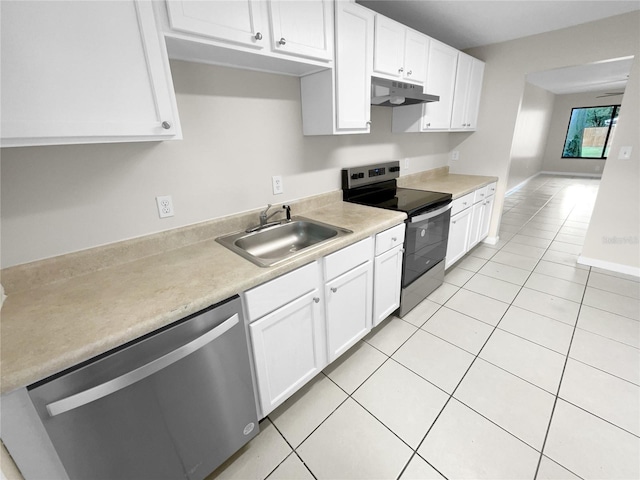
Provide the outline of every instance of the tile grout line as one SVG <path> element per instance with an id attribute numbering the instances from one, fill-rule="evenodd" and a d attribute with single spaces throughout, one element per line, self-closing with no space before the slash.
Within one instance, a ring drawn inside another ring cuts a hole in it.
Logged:
<path id="1" fill-rule="evenodd" d="M 482 350 L 488 342 L 504 317 L 509 308 L 513 305 L 513 299 L 508 305 L 507 309 L 495 326 L 493 326 L 493 329 L 490 335 L 489 335 L 480 349 L 465 372 L 462 377 L 450 395 L 446 391 L 445 392 L 449 397 L 432 423 L 427 432 L 419 443 L 415 449 L 409 445 L 405 442 L 379 419 L 368 410 L 352 396 L 384 365 L 390 360 L 392 360 L 413 373 L 430 384 L 433 385 L 440 390 L 443 391 L 441 388 L 431 382 L 396 360 L 392 358 L 395 353 L 415 335 L 418 330 L 422 330 L 427 333 L 431 333 L 423 329 L 423 328 L 433 316 L 445 306 L 446 302 L 439 304 L 437 309 L 429 315 L 429 318 L 419 326 L 405 320 L 404 321 L 410 324 L 416 328 L 414 332 L 395 349 L 391 355 L 389 355 L 373 345 L 365 341 L 367 340 L 361 340 L 368 344 L 368 345 L 384 354 L 387 358 L 370 374 L 357 386 L 351 394 L 350 394 L 334 381 L 323 371 L 320 372 L 326 377 L 335 385 L 348 396 L 334 409 L 331 412 L 325 419 L 304 438 L 296 448 L 293 448 L 289 442 L 280 431 L 276 426 L 274 422 L 269 417 L 269 420 L 292 450 L 292 453 L 295 453 L 305 467 L 314 478 L 317 478 L 306 464 L 299 455 L 296 449 L 301 446 L 323 423 L 334 414 L 336 410 L 346 403 L 349 398 L 350 398 L 379 422 L 392 433 L 401 441 L 411 449 L 413 453 L 412 454 L 402 470 L 399 475 L 399 478 L 403 474 L 414 457 L 417 455 L 425 461 L 441 475 L 443 474 L 439 471 L 425 459 L 418 454 L 417 452 L 420 447 L 423 443 L 433 427 L 436 423 L 442 413 L 453 397 L 456 391 L 479 356 Z M 495 423 L 478 412 L 476 412 L 478 414 L 514 437 L 527 445 L 528 444 Z M 475 271 L 471 277 L 462 284 L 464 285 L 460 286 L 455 285 L 453 286 L 458 287 L 458 291 L 463 288 L 465 284 L 469 282 L 475 275 L 479 274 L 479 271 Z M 546 202 L 538 211 L 540 211 L 545 206 L 552 200 L 554 196 L 561 192 L 565 187 L 563 187 Z M 539 468 L 540 463 L 543 455 L 542 451 L 544 451 L 544 443 L 541 451 L 541 455 L 538 462 L 538 468 Z M 551 420 L 553 417 L 553 410 L 550 418 L 549 425 L 547 431 L 547 436 L 550 428 Z M 518 291 L 518 292 L 514 298 L 514 300 L 524 287 L 523 283 Z M 569 357 L 569 350 L 567 353 L 565 360 L 565 367 L 566 369 L 566 364 Z M 467 316 L 475 320 L 480 321 L 485 324 L 487 323 L 472 317 L 463 313 L 463 315 Z M 275 468 L 277 469 L 291 454 L 291 453 Z M 485 295 L 484 296 L 493 300 L 500 301 L 492 297 Z M 576 324 L 574 324 L 574 334 L 577 327 L 577 317 L 576 319 Z M 446 340 L 440 339 L 455 346 L 458 348 L 462 348 L 454 344 L 452 344 Z M 530 220 L 520 227 L 520 231 L 527 224 Z M 538 265 L 542 258 L 537 259 L 536 267 Z M 530 277 L 534 270 L 531 270 L 527 279 Z M 554 404 L 554 408 L 558 398 L 557 394 Z M 586 284 L 583 293 L 583 298 L 586 291 Z M 464 405 L 467 405 L 457 399 L 456 400 Z M 502 249 L 503 248 L 496 249 L 496 253 Z M 567 221 L 569 214 L 565 219 L 565 223 Z M 588 272 L 588 276 L 591 269 L 589 267 Z M 509 372 L 507 372 L 519 378 L 521 378 Z M 275 469 L 269 473 L 270 476 Z M 532 219 L 537 213 L 531 216 Z M 542 188 L 543 184 L 537 188 Z M 556 231 L 556 235 L 554 238 L 559 234 Z M 559 394 L 560 385 L 558 388 L 558 392 Z M 548 249 L 548 246 L 545 250 L 545 253 Z M 467 407 L 474 411 L 472 408 L 467 406 Z M 545 435 L 545 444 L 547 438 Z M 451 298 L 452 297 L 448 297 L 447 301 Z M 536 470 L 536 474 L 537 476 L 538 469 Z M 564 368 L 562 374 L 564 376 Z M 436 335 L 433 335 L 439 338 L 441 338 Z M 470 353 L 463 349 L 461 350 Z M 506 304 L 508 302 L 501 302 Z M 485 262 L 486 264 L 490 259 Z M 572 209 L 575 208 L 575 204 Z M 532 342 L 537 345 L 539 344 Z M 559 320 L 551 319 L 557 321 Z M 569 347 L 570 350 L 571 343 Z M 398 319 L 403 320 L 401 318 Z M 573 334 L 572 339 L 573 341 Z M 562 381 L 562 375 L 561 378 Z"/>

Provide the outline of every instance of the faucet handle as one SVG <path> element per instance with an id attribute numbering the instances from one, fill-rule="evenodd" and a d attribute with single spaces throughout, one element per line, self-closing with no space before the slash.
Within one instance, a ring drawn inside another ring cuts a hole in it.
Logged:
<path id="1" fill-rule="evenodd" d="M 287 221 L 291 221 L 291 209 L 290 205 L 283 205 L 282 208 L 286 210 L 286 217 Z"/>

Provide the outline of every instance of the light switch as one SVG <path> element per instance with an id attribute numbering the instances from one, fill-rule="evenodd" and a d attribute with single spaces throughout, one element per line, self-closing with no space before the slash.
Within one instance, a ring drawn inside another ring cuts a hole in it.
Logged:
<path id="1" fill-rule="evenodd" d="M 620 147 L 619 156 L 618 154 L 618 159 L 623 160 L 629 160 L 631 157 L 632 150 L 632 146 L 622 146 L 624 147 Z"/>

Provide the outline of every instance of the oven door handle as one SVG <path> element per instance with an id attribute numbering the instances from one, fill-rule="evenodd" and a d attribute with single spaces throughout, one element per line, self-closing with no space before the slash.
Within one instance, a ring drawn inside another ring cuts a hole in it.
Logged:
<path id="1" fill-rule="evenodd" d="M 443 213 L 452 208 L 452 203 L 450 203 L 443 207 L 433 211 L 430 211 L 427 213 L 410 218 L 410 223 L 415 223 L 423 221 L 429 219 L 433 218 Z"/>

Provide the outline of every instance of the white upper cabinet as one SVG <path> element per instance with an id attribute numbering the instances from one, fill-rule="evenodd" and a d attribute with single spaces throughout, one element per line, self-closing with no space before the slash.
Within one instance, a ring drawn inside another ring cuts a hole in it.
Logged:
<path id="1" fill-rule="evenodd" d="M 393 108 L 392 129 L 393 133 L 407 132 L 446 131 L 450 129 L 456 74 L 458 50 L 430 38 L 426 80 L 425 87 L 425 93 L 440 96 L 439 102 L 435 102 L 405 106 Z"/>
<path id="2" fill-rule="evenodd" d="M 171 29 L 189 33 L 195 33 L 211 38 L 235 43 L 257 49 L 261 49 L 268 45 L 265 37 L 267 25 L 265 16 L 258 0 L 223 0 L 213 1 L 191 0 L 167 0 L 168 17 Z"/>
<path id="3" fill-rule="evenodd" d="M 167 0 L 165 9 L 160 1 L 156 5 L 156 10 L 165 34 L 170 58 L 236 66 L 244 68 L 296 75 L 304 75 L 318 71 L 331 65 L 334 51 L 333 0 Z"/>
<path id="4" fill-rule="evenodd" d="M 431 40 L 429 48 L 429 60 L 427 72 L 427 79 L 425 89 L 426 93 L 440 96 L 439 102 L 423 104 L 424 110 L 422 124 L 422 131 L 449 129 L 451 120 L 457 64 L 458 50 L 435 40 Z"/>
<path id="5" fill-rule="evenodd" d="M 122 142 L 179 138 L 181 134 L 166 51 L 157 29 L 151 2 L 127 1 L 1 2 L 2 146 L 54 145 L 59 144 Z"/>
<path id="6" fill-rule="evenodd" d="M 270 6 L 273 47 L 275 51 L 285 54 L 304 56 L 324 60 L 331 60 L 333 56 L 333 43 L 332 39 L 333 29 L 333 13 L 330 0 L 281 1 L 277 0 L 270 0 Z"/>
<path id="7" fill-rule="evenodd" d="M 372 73 L 374 14 L 369 10 L 355 3 L 338 1 L 335 8 L 335 34 L 336 52 L 333 70 L 327 70 L 304 76 L 300 79 L 302 104 L 303 130 L 304 135 L 320 135 L 370 133 L 371 77 Z"/>
<path id="8" fill-rule="evenodd" d="M 374 63 L 373 69 L 375 74 L 387 78 L 396 79 L 412 83 L 423 84 L 425 81 L 429 38 L 401 24 L 381 15 L 377 14 L 375 18 L 375 30 Z"/>
<path id="9" fill-rule="evenodd" d="M 462 130 L 474 130 L 477 126 L 478 110 L 484 71 L 484 62 L 483 62 L 461 52 L 460 51 L 458 59 L 453 109 L 451 124 L 451 129 Z"/>

